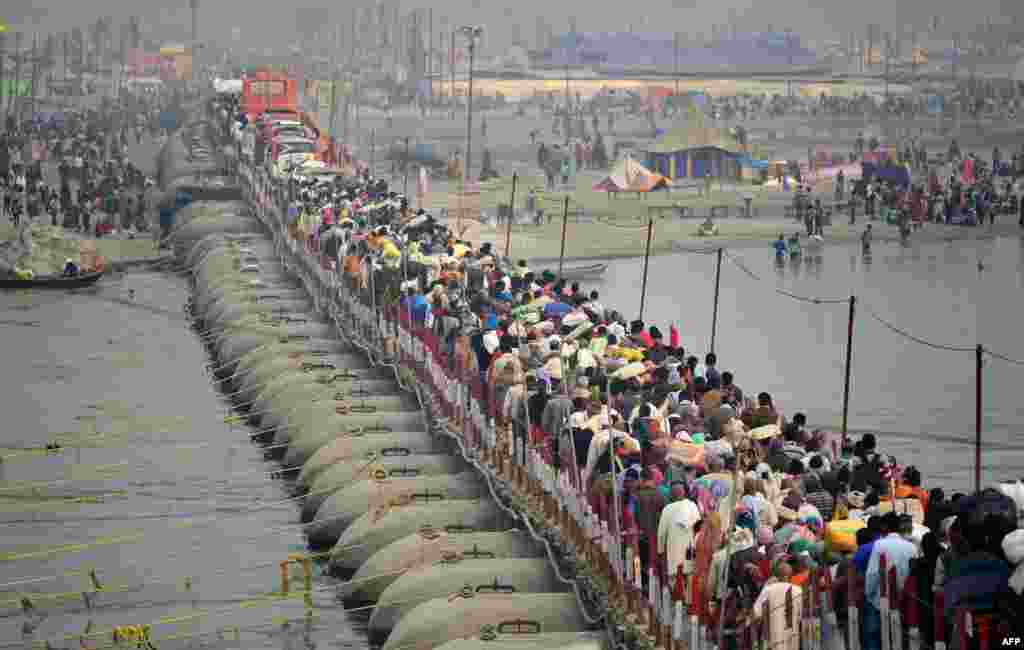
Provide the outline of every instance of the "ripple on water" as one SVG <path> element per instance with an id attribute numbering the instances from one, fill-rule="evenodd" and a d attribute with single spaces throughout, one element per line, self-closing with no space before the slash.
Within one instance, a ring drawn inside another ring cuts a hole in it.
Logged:
<path id="1" fill-rule="evenodd" d="M 318 619 L 306 624 L 301 598 L 269 604 L 253 599 L 279 588 L 278 561 L 304 546 L 295 503 L 280 503 L 293 495 L 288 484 L 269 478 L 275 468 L 249 440 L 247 430 L 224 423 L 224 405 L 204 369 L 209 357 L 188 325 L 184 310 L 189 288 L 181 278 L 146 273 L 128 274 L 90 294 L 0 293 L 0 319 L 38 322 L 38 326 L 4 326 L 4 373 L 0 373 L 0 410 L 4 417 L 0 445 L 0 522 L 4 529 L 0 555 L 20 554 L 22 559 L 4 562 L 0 584 L 39 577 L 54 578 L 42 583 L 0 587 L 0 613 L 0 639 L 21 639 L 25 622 L 32 628 L 28 641 L 80 635 L 90 623 L 95 630 L 180 616 L 178 624 L 158 624 L 152 629 L 161 650 L 179 647 L 239 648 L 365 647 L 365 635 L 347 620 L 326 576 L 316 576 Z M 106 585 L 125 589 L 96 598 L 90 611 L 80 597 L 91 566 Z M 19 592 L 34 598 L 38 618 L 22 616 Z M 236 642 L 227 627 L 265 626 L 243 632 Z M 40 449 L 54 440 L 65 446 L 52 454 Z M 44 594 L 71 593 L 66 599 L 48 599 Z M 192 619 L 197 610 L 211 610 L 210 616 Z M 158 641 L 176 634 L 182 639 Z"/>

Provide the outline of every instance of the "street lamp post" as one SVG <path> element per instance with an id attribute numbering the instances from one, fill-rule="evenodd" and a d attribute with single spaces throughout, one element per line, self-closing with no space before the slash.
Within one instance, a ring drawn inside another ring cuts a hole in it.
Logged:
<path id="1" fill-rule="evenodd" d="M 468 66 L 467 121 L 467 128 L 465 164 L 462 181 L 463 186 L 462 191 L 464 196 L 470 175 L 472 148 L 473 82 L 473 72 L 475 52 L 477 40 L 482 36 L 483 30 L 480 26 L 464 26 L 459 29 L 461 34 L 467 38 L 468 42 L 469 57 Z M 460 204 L 460 221 L 462 211 Z"/>

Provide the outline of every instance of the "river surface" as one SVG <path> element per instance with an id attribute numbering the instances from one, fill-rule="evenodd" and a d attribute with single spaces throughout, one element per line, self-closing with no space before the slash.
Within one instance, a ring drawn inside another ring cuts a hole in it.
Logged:
<path id="1" fill-rule="evenodd" d="M 258 598 L 281 588 L 278 562 L 305 550 L 297 503 L 282 501 L 290 498 L 289 486 L 269 474 L 277 468 L 249 438 L 249 429 L 224 422 L 229 408 L 210 375 L 208 354 L 186 316 L 188 285 L 183 278 L 153 273 L 135 273 L 107 278 L 96 288 L 74 292 L 0 293 L 0 333 L 3 343 L 3 371 L 0 375 L 0 456 L 0 618 L 0 647 L 28 647 L 32 641 L 50 640 L 55 648 L 110 647 L 110 635 L 91 637 L 81 646 L 77 637 L 91 624 L 95 630 L 178 619 L 154 625 L 152 633 L 158 647 L 257 648 L 364 648 L 365 636 L 342 610 L 328 577 L 316 575 L 313 600 L 318 618 L 306 623 L 302 597 L 274 603 Z M 106 592 L 92 596 L 88 607 L 79 592 L 89 588 L 91 568 Z M 54 442 L 64 447 L 53 454 L 21 451 Z M 28 594 L 33 611 L 26 617 L 18 601 Z M 301 571 L 296 571 L 290 589 L 302 590 Z"/>
<path id="2" fill-rule="evenodd" d="M 732 252 L 759 281 L 725 258 L 722 268 L 717 342 L 720 370 L 734 370 L 737 385 L 751 396 L 767 390 L 788 416 L 803 410 L 811 423 L 838 429 L 842 408 L 849 303 L 830 305 L 807 303 L 778 294 L 776 288 L 805 296 L 842 299 L 855 294 L 859 301 L 855 320 L 849 429 L 879 431 L 879 446 L 902 462 L 919 466 L 928 486 L 965 491 L 973 487 L 976 386 L 974 346 L 980 343 L 1000 354 L 1024 361 L 1024 341 L 1019 330 L 1024 313 L 1024 238 L 1001 238 L 987 241 L 910 245 L 876 243 L 869 261 L 862 256 L 859 247 L 828 247 L 817 262 L 777 265 L 770 247 Z M 653 258 L 649 267 L 645 321 L 660 326 L 668 342 L 669 324 L 675 322 L 687 352 L 702 359 L 710 347 L 716 262 L 714 255 L 679 254 Z M 983 483 L 1024 476 L 1024 442 L 1016 435 L 1024 425 L 1019 388 L 1024 380 L 1024 367 L 986 358 L 983 374 Z M 643 259 L 614 261 L 602 282 L 595 285 L 606 307 L 618 309 L 630 320 L 640 311 Z M 929 342 L 972 349 L 961 353 L 931 348 L 891 331 L 872 316 L 869 309 L 891 324 Z"/>

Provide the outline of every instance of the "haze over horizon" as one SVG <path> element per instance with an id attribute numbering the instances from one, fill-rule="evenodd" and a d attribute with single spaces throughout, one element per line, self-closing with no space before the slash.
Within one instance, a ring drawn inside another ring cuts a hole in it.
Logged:
<path id="1" fill-rule="evenodd" d="M 522 0 L 513 7 L 496 6 L 483 0 L 449 0 L 439 3 L 422 0 L 408 0 L 397 3 L 402 15 L 420 9 L 426 22 L 428 9 L 433 8 L 433 30 L 436 36 L 455 25 L 476 24 L 485 27 L 483 50 L 495 54 L 520 40 L 531 46 L 535 45 L 540 24 L 547 23 L 555 34 L 569 30 L 571 23 L 580 31 L 679 32 L 689 39 L 710 36 L 716 26 L 734 25 L 740 33 L 791 28 L 805 40 L 819 43 L 839 39 L 848 33 L 864 34 L 868 24 L 875 23 L 896 34 L 927 33 L 935 15 L 941 18 L 940 34 L 955 30 L 969 31 L 987 20 L 997 24 L 1011 22 L 1011 11 L 1024 20 L 1024 0 L 976 0 L 967 4 L 956 0 L 818 0 L 812 8 L 805 0 L 776 0 L 770 4 L 756 0 L 649 0 L 647 14 L 639 17 L 629 5 L 600 5 L 572 0 L 554 6 L 537 0 Z M 200 40 L 230 41 L 233 29 L 239 30 L 241 47 L 285 47 L 302 39 L 296 26 L 297 9 L 312 8 L 326 10 L 330 23 L 347 27 L 353 7 L 367 7 L 373 2 L 336 3 L 325 0 L 300 0 L 300 6 L 266 3 L 253 12 L 253 3 L 240 0 L 200 0 Z M 116 25 L 137 14 L 145 25 L 172 26 L 187 36 L 192 19 L 188 0 L 177 0 L 176 6 L 154 0 L 93 0 L 83 3 L 68 3 L 55 0 L 16 0 L 0 20 L 7 23 L 12 31 L 38 32 L 43 35 L 90 24 L 102 16 L 112 16 Z"/>

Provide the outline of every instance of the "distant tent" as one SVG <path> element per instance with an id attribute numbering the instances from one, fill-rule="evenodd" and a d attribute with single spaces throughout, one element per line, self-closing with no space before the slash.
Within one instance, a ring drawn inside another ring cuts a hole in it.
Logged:
<path id="1" fill-rule="evenodd" d="M 664 135 L 645 149 L 645 162 L 649 167 L 670 178 L 704 179 L 708 174 L 715 178 L 738 180 L 741 176 L 741 167 L 738 160 L 745 152 L 734 134 L 728 129 L 703 126 L 703 113 L 690 103 L 691 115 L 687 126 L 675 129 Z"/>
<path id="2" fill-rule="evenodd" d="M 613 192 L 633 192 L 644 193 L 666 188 L 668 184 L 668 178 L 650 171 L 633 158 L 627 156 L 619 161 L 612 170 L 609 176 L 593 187 L 594 191 Z"/>

